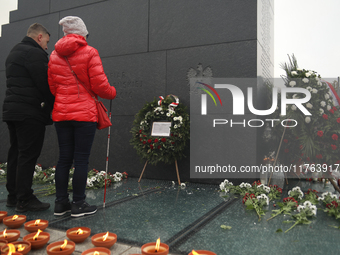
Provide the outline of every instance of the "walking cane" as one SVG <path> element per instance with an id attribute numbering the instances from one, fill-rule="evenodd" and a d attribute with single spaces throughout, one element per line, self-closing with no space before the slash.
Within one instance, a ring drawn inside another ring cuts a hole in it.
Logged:
<path id="1" fill-rule="evenodd" d="M 105 208 L 106 196 L 107 179 L 108 170 L 108 166 L 109 160 L 108 162 L 109 156 L 110 139 L 111 127 L 112 126 L 109 126 L 108 131 L 108 135 L 107 150 L 106 161 L 105 178 L 105 182 L 104 195 L 103 208 Z M 111 114 L 112 104 L 112 100 L 110 100 L 110 104 L 109 119 L 111 123 Z"/>

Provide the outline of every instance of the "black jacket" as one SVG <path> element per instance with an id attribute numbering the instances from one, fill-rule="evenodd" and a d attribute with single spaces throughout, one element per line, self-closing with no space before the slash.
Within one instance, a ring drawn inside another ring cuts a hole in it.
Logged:
<path id="1" fill-rule="evenodd" d="M 3 121 L 21 121 L 27 118 L 34 118 L 46 124 L 53 124 L 50 115 L 54 102 L 54 98 L 49 89 L 47 76 L 48 60 L 48 53 L 33 39 L 26 36 L 23 40 L 12 49 L 7 58 L 5 63 L 6 67 L 7 88 L 3 106 Z"/>

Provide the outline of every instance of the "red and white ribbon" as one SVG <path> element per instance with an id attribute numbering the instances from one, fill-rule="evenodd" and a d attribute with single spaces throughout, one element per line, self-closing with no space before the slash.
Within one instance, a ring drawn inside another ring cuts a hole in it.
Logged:
<path id="1" fill-rule="evenodd" d="M 163 96 L 159 96 L 160 100 L 158 101 L 158 105 L 161 106 L 162 102 L 164 99 L 164 97 Z"/>

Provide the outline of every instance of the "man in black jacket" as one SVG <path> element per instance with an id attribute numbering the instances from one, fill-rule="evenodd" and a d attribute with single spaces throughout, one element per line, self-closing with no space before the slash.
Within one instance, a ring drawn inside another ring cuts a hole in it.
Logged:
<path id="1" fill-rule="evenodd" d="M 50 35 L 46 28 L 40 24 L 36 23 L 30 26 L 24 39 L 12 49 L 7 58 L 5 63 L 6 67 L 7 88 L 3 106 L 3 119 L 7 124 L 10 137 L 10 147 L 8 152 L 7 167 L 7 180 L 6 187 L 8 191 L 7 204 L 8 207 L 16 207 L 16 212 L 34 211 L 47 210 L 51 204 L 39 201 L 33 193 L 32 182 L 36 163 L 42 149 L 45 132 L 45 126 L 53 123 L 50 116 L 53 106 L 54 98 L 49 89 L 47 74 L 48 62 L 47 45 L 49 41 Z"/>

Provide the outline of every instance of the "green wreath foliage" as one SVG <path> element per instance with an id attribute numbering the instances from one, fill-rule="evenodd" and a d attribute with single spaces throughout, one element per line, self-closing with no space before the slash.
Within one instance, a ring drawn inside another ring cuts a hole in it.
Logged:
<path id="1" fill-rule="evenodd" d="M 131 131 L 132 135 L 130 142 L 136 150 L 141 159 L 146 160 L 151 164 L 155 164 L 159 162 L 171 163 L 185 156 L 184 152 L 190 133 L 190 127 L 189 116 L 185 106 L 180 103 L 176 107 L 172 107 L 170 104 L 174 102 L 172 95 L 168 95 L 165 99 L 161 101 L 161 105 L 157 105 L 159 100 L 155 99 L 151 102 L 147 102 L 135 117 Z M 166 137 L 159 137 L 151 136 L 152 123 L 156 121 L 164 121 L 172 123 L 170 130 L 170 136 Z"/>

